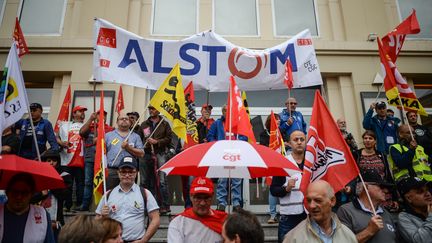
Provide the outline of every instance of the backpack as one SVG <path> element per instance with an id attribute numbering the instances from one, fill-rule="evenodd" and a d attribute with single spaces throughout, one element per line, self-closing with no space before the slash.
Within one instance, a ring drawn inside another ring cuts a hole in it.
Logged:
<path id="1" fill-rule="evenodd" d="M 140 186 L 140 191 L 144 201 L 144 216 L 147 220 L 145 226 L 146 231 L 149 225 L 149 220 L 147 208 L 147 194 L 145 190 L 145 188 Z M 110 195 L 112 191 L 113 190 L 108 190 L 106 196 L 106 200 L 108 201 Z"/>

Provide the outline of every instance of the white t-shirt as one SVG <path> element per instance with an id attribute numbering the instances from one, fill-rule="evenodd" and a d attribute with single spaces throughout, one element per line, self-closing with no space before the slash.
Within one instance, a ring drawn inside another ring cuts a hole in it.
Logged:
<path id="1" fill-rule="evenodd" d="M 214 243 L 219 243 L 223 242 L 222 236 L 216 232 L 212 230 L 198 221 L 190 218 L 179 215 L 172 220 L 169 225 L 168 232 L 168 243 L 187 243 L 191 242 Z"/>
<path id="2" fill-rule="evenodd" d="M 122 236 L 123 240 L 130 241 L 141 239 L 145 233 L 145 224 L 146 220 L 144 214 L 144 200 L 138 185 L 134 184 L 128 192 L 123 191 L 119 185 L 114 188 L 111 192 L 108 199 L 108 207 L 110 208 L 109 217 L 122 223 L 123 227 L 123 232 Z M 147 213 L 159 209 L 156 201 L 151 192 L 145 189 L 147 200 Z M 103 207 L 106 195 L 104 195 L 100 201 L 95 212 L 100 215 Z"/>
<path id="3" fill-rule="evenodd" d="M 68 141 L 69 144 L 67 148 L 63 148 L 60 152 L 61 164 L 63 166 L 67 166 L 70 162 L 78 146 L 79 141 L 80 137 L 79 132 L 81 128 L 84 124 L 80 122 L 64 122 L 60 124 L 59 131 L 59 136 L 62 141 Z"/>

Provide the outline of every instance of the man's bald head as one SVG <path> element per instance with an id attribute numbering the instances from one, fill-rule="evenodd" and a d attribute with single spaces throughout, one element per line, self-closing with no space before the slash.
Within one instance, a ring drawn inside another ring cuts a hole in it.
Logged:
<path id="1" fill-rule="evenodd" d="M 312 191 L 316 191 L 325 192 L 325 193 L 329 199 L 330 199 L 335 196 L 334 190 L 332 186 L 326 181 L 322 180 L 318 180 L 309 184 L 307 191 L 312 190 Z"/>
<path id="2" fill-rule="evenodd" d="M 308 204 L 307 207 L 310 213 L 310 217 L 315 221 L 321 226 L 330 220 L 331 220 L 331 216 L 332 208 L 336 203 L 335 193 L 331 185 L 327 182 L 322 180 L 317 181 L 313 182 L 308 186 L 306 194 L 306 199 Z"/>

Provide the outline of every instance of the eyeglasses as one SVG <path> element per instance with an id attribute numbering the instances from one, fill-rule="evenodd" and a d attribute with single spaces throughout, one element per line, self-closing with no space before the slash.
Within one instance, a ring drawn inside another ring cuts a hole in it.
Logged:
<path id="1" fill-rule="evenodd" d="M 127 175 L 133 175 L 137 172 L 135 171 L 125 171 L 121 170 L 123 171 L 119 171 L 120 175 L 124 176 Z"/>

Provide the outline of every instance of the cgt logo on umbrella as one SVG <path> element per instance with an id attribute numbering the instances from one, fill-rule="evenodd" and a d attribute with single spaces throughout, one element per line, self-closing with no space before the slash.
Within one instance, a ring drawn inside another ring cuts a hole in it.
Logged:
<path id="1" fill-rule="evenodd" d="M 232 162 L 240 161 L 241 159 L 240 154 L 240 150 L 236 149 L 231 149 L 233 150 L 224 150 L 224 154 L 222 158 L 224 160 Z"/>

